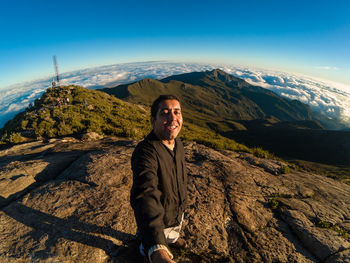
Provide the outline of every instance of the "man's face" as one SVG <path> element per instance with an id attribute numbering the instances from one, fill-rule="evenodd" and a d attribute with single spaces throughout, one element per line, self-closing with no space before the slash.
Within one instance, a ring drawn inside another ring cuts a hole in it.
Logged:
<path id="1" fill-rule="evenodd" d="M 162 141 L 167 141 L 167 143 L 173 143 L 175 138 L 177 137 L 182 127 L 183 120 L 182 118 L 181 107 L 179 101 L 175 100 L 164 100 L 158 105 L 158 109 L 157 113 L 155 117 L 151 117 L 151 122 L 155 133 L 158 138 Z"/>

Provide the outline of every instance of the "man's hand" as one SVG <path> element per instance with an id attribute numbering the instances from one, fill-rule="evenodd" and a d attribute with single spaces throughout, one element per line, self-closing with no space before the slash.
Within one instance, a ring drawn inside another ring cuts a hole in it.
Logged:
<path id="1" fill-rule="evenodd" d="M 152 263 L 176 263 L 176 262 L 172 260 L 169 256 L 169 255 L 166 250 L 162 249 L 160 249 L 152 253 L 151 257 L 152 261 Z"/>

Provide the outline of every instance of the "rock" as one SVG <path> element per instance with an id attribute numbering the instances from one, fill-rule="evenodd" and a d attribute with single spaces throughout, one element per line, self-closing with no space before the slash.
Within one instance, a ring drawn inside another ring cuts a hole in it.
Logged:
<path id="1" fill-rule="evenodd" d="M 289 166 L 286 164 L 281 163 L 283 162 L 267 159 L 263 158 L 259 158 L 251 154 L 247 153 L 241 153 L 240 158 L 244 159 L 245 160 L 249 163 L 253 165 L 258 166 L 262 168 L 266 171 L 272 174 L 277 175 L 283 173 L 282 171 L 284 167 Z"/>
<path id="2" fill-rule="evenodd" d="M 188 208 L 185 214 L 186 219 L 182 233 L 187 241 L 189 247 L 184 251 L 173 250 L 178 262 L 349 262 L 349 240 L 333 229 L 317 227 L 318 222 L 338 226 L 349 233 L 350 207 L 350 186 L 323 176 L 295 171 L 285 174 L 278 172 L 283 163 L 227 151 L 217 151 L 189 141 L 185 146 L 189 182 L 188 187 Z M 143 262 L 138 252 L 134 215 L 129 203 L 129 197 L 132 180 L 130 161 L 131 155 L 137 142 L 110 138 L 82 142 L 72 138 L 22 144 L 0 151 L 0 203 L 2 207 L 0 213 L 0 262 L 87 262 Z"/>
<path id="3" fill-rule="evenodd" d="M 48 163 L 37 160 L 31 160 L 33 161 L 22 162 L 16 161 L 12 162 L 4 167 L 0 173 L 0 190 L 1 188 L 0 197 L 1 195 L 0 207 L 5 205 L 21 196 L 24 190 L 32 188 L 36 184 L 35 176 L 40 173 L 43 172 L 48 165 Z"/>
<path id="4" fill-rule="evenodd" d="M 129 192 L 131 185 L 131 179 L 125 180 L 118 176 L 111 176 L 111 173 L 104 173 L 105 165 L 112 158 L 120 160 L 124 153 L 130 158 L 131 150 L 117 146 L 119 155 L 111 155 L 108 149 L 104 154 L 94 149 L 90 155 L 92 159 L 97 158 L 92 170 L 79 172 L 89 178 L 88 182 L 97 182 L 93 185 L 75 180 L 63 180 L 59 179 L 45 183 L 31 191 L 18 201 L 12 202 L 2 210 L 0 216 L 2 224 L 0 228 L 2 248 L 1 254 L 5 262 L 9 257 L 32 262 L 50 260 L 48 261 L 83 262 L 88 258 L 93 262 L 110 262 L 117 252 L 125 247 L 124 243 L 135 240 L 136 227 L 132 210 L 129 204 Z M 74 168 L 88 155 L 83 153 L 80 158 L 73 164 Z M 2 255 L 2 251 L 12 251 L 11 256 L 6 257 Z M 130 176 L 130 164 L 127 171 Z M 91 165 L 87 160 L 86 165 Z M 118 167 L 119 163 L 113 163 Z M 67 171 L 72 170 L 66 167 Z"/>
<path id="5" fill-rule="evenodd" d="M 85 141 L 89 141 L 98 140 L 103 138 L 104 137 L 95 132 L 89 132 L 87 133 L 86 133 L 81 136 L 81 140 Z"/>
<path id="6" fill-rule="evenodd" d="M 289 225 L 294 233 L 298 236 L 301 241 L 308 250 L 313 252 L 314 255 L 319 259 L 323 261 L 328 257 L 342 250 L 350 248 L 350 243 L 343 238 L 336 232 L 330 229 L 326 229 L 317 227 L 303 214 L 297 211 L 293 210 L 287 210 L 283 212 L 283 217 Z"/>
<path id="7" fill-rule="evenodd" d="M 342 251 L 333 255 L 326 260 L 325 263 L 350 263 L 350 250 L 345 250 L 347 251 Z"/>

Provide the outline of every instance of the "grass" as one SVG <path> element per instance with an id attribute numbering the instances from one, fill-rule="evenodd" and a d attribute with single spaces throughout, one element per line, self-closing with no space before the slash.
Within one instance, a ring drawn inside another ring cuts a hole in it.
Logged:
<path id="1" fill-rule="evenodd" d="M 318 227 L 332 230 L 340 234 L 343 238 L 348 239 L 348 233 L 345 229 L 340 226 L 336 224 L 333 224 L 330 222 L 322 220 L 320 220 L 316 222 L 316 226 Z"/>
<path id="2" fill-rule="evenodd" d="M 40 99 L 36 100 L 33 107 L 29 108 L 15 116 L 13 120 L 9 121 L 0 132 L 0 137 L 3 143 L 17 143 L 23 141 L 25 137 L 36 139 L 41 138 L 50 138 L 64 136 L 78 135 L 84 133 L 93 131 L 101 135 L 110 135 L 128 137 L 139 139 L 143 137 L 150 131 L 151 127 L 148 118 L 148 113 L 140 107 L 124 102 L 116 98 L 99 91 L 90 90 L 77 86 L 64 86 L 60 88 L 50 88 L 44 93 Z M 60 98 L 61 103 L 58 103 L 57 98 Z M 68 97 L 69 103 L 66 102 Z"/>
<path id="3" fill-rule="evenodd" d="M 279 203 L 277 199 L 275 198 L 271 198 L 269 201 L 269 206 L 272 207 L 270 208 L 274 210 L 278 208 L 279 207 Z"/>
<path id="4" fill-rule="evenodd" d="M 235 151 L 252 152 L 252 150 L 246 146 L 238 143 L 233 140 L 223 137 L 208 129 L 203 128 L 189 123 L 185 123 L 179 137 L 183 140 L 193 141 L 215 149 L 223 149 Z"/>
<path id="5" fill-rule="evenodd" d="M 282 165 L 281 172 L 283 174 L 287 174 L 291 172 L 290 168 L 288 167 L 290 166 L 285 165 L 283 167 Z"/>

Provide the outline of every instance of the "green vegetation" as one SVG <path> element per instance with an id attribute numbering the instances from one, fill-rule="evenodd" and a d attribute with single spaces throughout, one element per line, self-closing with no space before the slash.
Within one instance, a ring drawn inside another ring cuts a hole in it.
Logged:
<path id="1" fill-rule="evenodd" d="M 268 151 L 261 149 L 263 148 L 258 147 L 254 147 L 253 149 L 252 147 L 252 153 L 256 156 L 260 158 L 271 158 L 273 157 Z"/>
<path id="2" fill-rule="evenodd" d="M 1 132 L 2 142 L 13 143 L 17 143 L 22 141 L 26 138 L 48 138 L 72 135 L 77 135 L 88 132 L 95 132 L 102 135 L 112 135 L 117 136 L 130 137 L 139 139 L 145 136 L 151 129 L 148 119 L 148 111 L 137 106 L 122 101 L 105 93 L 98 91 L 90 90 L 77 86 L 64 86 L 59 88 L 50 88 L 43 94 L 41 98 L 35 101 L 34 106 L 19 114 L 12 120 L 5 125 Z"/>
<path id="3" fill-rule="evenodd" d="M 224 149 L 236 151 L 249 152 L 253 153 L 253 149 L 251 149 L 230 139 L 223 137 L 208 129 L 203 128 L 190 123 L 188 124 L 185 123 L 182 132 L 181 130 L 180 139 L 190 141 L 195 141 L 199 143 L 215 149 Z"/>
<path id="4" fill-rule="evenodd" d="M 34 106 L 16 115 L 14 119 L 8 122 L 0 132 L 1 143 L 7 143 L 14 144 L 31 139 L 46 138 L 50 138 L 64 136 L 78 136 L 87 132 L 95 132 L 101 135 L 127 137 L 134 139 L 141 139 L 150 132 L 151 128 L 149 120 L 149 107 L 136 105 L 124 101 L 100 91 L 90 90 L 77 86 L 61 86 L 63 87 L 50 88 L 43 94 L 41 98 L 35 101 Z M 215 149 L 223 149 L 248 152 L 257 154 L 261 157 L 269 157 L 269 153 L 261 149 L 251 149 L 230 139 L 224 137 L 207 128 L 202 127 L 189 123 L 184 122 L 184 126 L 181 132 L 180 136 L 183 140 L 194 141 Z"/>
<path id="5" fill-rule="evenodd" d="M 286 165 L 281 168 L 281 172 L 282 174 L 286 174 L 290 173 L 290 169 L 289 166 Z"/>
<path id="6" fill-rule="evenodd" d="M 335 231 L 340 234 L 343 238 L 348 239 L 348 234 L 346 230 L 340 226 L 336 224 L 331 224 L 333 223 L 326 221 L 320 220 L 316 222 L 316 226 L 321 228 L 330 229 L 334 231 Z"/>
<path id="7" fill-rule="evenodd" d="M 271 209 L 275 210 L 276 209 L 279 207 L 279 203 L 277 199 L 276 198 L 272 198 L 269 200 L 269 204 L 271 208 Z"/>
<path id="8" fill-rule="evenodd" d="M 9 142 L 13 144 L 20 143 L 23 139 L 23 137 L 19 134 L 21 133 L 16 132 L 14 133 L 12 133 L 9 138 Z"/>

